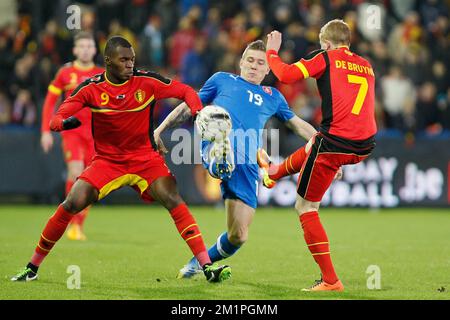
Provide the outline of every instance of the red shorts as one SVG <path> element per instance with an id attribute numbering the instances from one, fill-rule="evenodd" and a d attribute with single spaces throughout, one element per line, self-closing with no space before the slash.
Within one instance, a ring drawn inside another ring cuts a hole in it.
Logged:
<path id="1" fill-rule="evenodd" d="M 365 151 L 359 152 L 342 148 L 335 145 L 321 136 L 316 134 L 313 138 L 312 145 L 303 164 L 298 180 L 298 188 L 297 193 L 303 198 L 312 202 L 317 202 L 321 201 L 324 194 L 331 184 L 337 172 L 342 165 L 355 164 L 362 161 L 370 155 L 370 152 Z"/>
<path id="2" fill-rule="evenodd" d="M 135 156 L 128 160 L 124 161 L 114 161 L 108 158 L 97 155 L 94 158 L 90 166 L 85 169 L 79 178 L 93 185 L 99 192 L 98 200 L 103 198 L 113 191 L 125 186 L 131 186 L 138 192 L 144 200 L 149 201 L 153 200 L 146 191 L 157 178 L 166 176 L 173 177 L 162 156 L 154 151 L 150 154 Z"/>
<path id="3" fill-rule="evenodd" d="M 94 143 L 93 138 L 78 134 L 77 133 L 65 132 L 62 136 L 62 146 L 64 154 L 64 159 L 66 163 L 73 161 L 83 161 L 85 168 L 91 163 L 92 159 L 95 154 Z"/>

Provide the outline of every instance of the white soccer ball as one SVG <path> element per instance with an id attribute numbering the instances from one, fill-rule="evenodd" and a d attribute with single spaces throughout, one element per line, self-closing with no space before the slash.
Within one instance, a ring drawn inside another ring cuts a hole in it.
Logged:
<path id="1" fill-rule="evenodd" d="M 202 139 L 214 142 L 218 142 L 226 139 L 231 131 L 232 127 L 231 117 L 227 111 L 223 108 L 218 106 L 212 105 L 208 105 L 201 110 L 198 114 L 196 120 L 196 125 L 200 135 Z"/>

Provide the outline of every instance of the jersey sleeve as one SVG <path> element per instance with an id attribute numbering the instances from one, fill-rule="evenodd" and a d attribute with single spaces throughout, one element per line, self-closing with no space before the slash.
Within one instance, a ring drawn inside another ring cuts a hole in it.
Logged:
<path id="1" fill-rule="evenodd" d="M 311 77 L 318 79 L 321 76 L 326 67 L 326 63 L 323 55 L 326 51 L 322 50 L 318 50 L 311 53 L 294 64 L 287 64 L 282 61 L 275 50 L 269 50 L 266 54 L 269 66 L 274 74 L 281 82 L 288 83 L 292 83 L 299 80 Z"/>
<path id="2" fill-rule="evenodd" d="M 191 114 L 194 116 L 201 110 L 203 106 L 199 97 L 195 90 L 191 87 L 185 84 L 178 81 L 169 79 L 162 76 L 156 73 L 148 73 L 147 75 L 150 79 L 154 88 L 154 94 L 156 99 L 175 98 L 185 101 L 191 110 Z"/>
<path id="3" fill-rule="evenodd" d="M 62 125 L 64 120 L 73 115 L 79 111 L 84 107 L 92 104 L 89 100 L 90 95 L 89 92 L 89 86 L 90 80 L 87 80 L 79 85 L 65 101 L 61 104 L 56 114 L 52 118 L 50 122 L 50 129 L 53 131 L 59 131 L 63 130 Z"/>
<path id="4" fill-rule="evenodd" d="M 199 93 L 200 98 L 204 105 L 205 104 L 209 104 L 213 101 L 217 94 L 218 81 L 220 76 L 220 73 L 216 73 L 208 79 L 200 90 Z"/>
<path id="5" fill-rule="evenodd" d="M 305 79 L 309 77 L 318 79 L 322 75 L 326 68 L 326 62 L 324 56 L 326 54 L 324 50 L 317 50 L 312 52 L 294 64 L 302 73 Z"/>
<path id="6" fill-rule="evenodd" d="M 63 76 L 64 78 L 64 70 L 62 67 L 57 73 L 55 77 L 48 87 L 48 91 L 58 96 L 62 94 L 65 85 L 64 84 Z"/>
<path id="7" fill-rule="evenodd" d="M 54 79 L 48 87 L 47 93 L 45 98 L 43 107 L 42 111 L 41 124 L 41 132 L 46 132 L 50 131 L 50 126 L 49 124 L 55 108 L 55 105 L 63 91 L 64 86 L 62 78 L 63 69 L 60 69 L 57 73 Z"/>
<path id="8" fill-rule="evenodd" d="M 278 96 L 278 100 L 279 102 L 277 112 L 273 115 L 280 120 L 280 121 L 285 122 L 293 118 L 295 115 L 291 109 L 290 109 L 286 100 L 282 94 L 278 92 L 277 91 Z"/>

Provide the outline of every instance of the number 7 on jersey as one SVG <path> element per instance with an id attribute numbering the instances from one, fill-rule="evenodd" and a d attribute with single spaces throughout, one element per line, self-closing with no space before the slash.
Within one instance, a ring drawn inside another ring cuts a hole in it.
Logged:
<path id="1" fill-rule="evenodd" d="M 352 84 L 359 84 L 360 86 L 355 102 L 351 111 L 352 114 L 359 115 L 366 96 L 367 95 L 368 87 L 368 83 L 366 78 L 364 77 L 349 74 L 348 77 L 348 82 Z"/>

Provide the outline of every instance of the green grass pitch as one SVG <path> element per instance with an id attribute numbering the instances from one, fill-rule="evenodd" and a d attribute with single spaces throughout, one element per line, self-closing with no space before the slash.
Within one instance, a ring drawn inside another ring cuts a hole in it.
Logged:
<path id="1" fill-rule="evenodd" d="M 63 237 L 40 268 L 38 281 L 27 283 L 12 283 L 8 279 L 25 265 L 33 251 L 43 227 L 55 206 L 0 206 L 0 299 L 158 299 L 178 300 L 191 299 L 243 300 L 366 299 L 450 299 L 450 209 L 396 209 L 374 212 L 364 209 L 321 209 L 320 216 L 330 238 L 332 257 L 338 274 L 347 288 L 344 293 L 306 293 L 299 290 L 312 284 L 319 276 L 319 271 L 305 245 L 296 214 L 293 209 L 258 208 L 246 245 L 226 262 L 233 268 L 232 279 L 220 284 L 208 284 L 203 277 L 195 280 L 179 280 L 175 278 L 177 272 L 190 257 L 190 251 L 177 232 L 167 212 L 160 206 L 107 206 L 97 205 L 92 208 L 85 227 L 88 238 L 87 242 L 72 242 Z M 225 210 L 209 207 L 192 207 L 208 248 L 225 228 Z M 368 290 L 367 283 L 371 274 L 365 272 L 370 265 L 379 266 L 381 275 L 381 290 Z M 67 281 L 71 274 L 66 271 L 70 265 L 80 266 L 81 289 L 68 289 Z"/>

